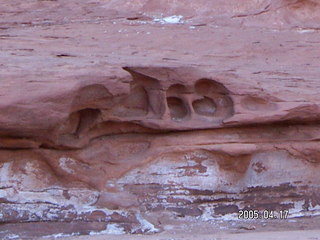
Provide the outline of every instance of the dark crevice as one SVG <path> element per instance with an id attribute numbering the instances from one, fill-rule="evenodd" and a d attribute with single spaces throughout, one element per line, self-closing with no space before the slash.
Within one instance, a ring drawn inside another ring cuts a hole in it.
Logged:
<path id="1" fill-rule="evenodd" d="M 0 147 L 0 150 L 5 150 L 16 151 L 37 149 L 56 150 L 77 150 L 82 149 L 90 145 L 92 141 L 103 138 L 113 136 L 119 136 L 136 134 L 137 135 L 158 136 L 174 134 L 181 133 L 188 133 L 204 131 L 210 131 L 226 129 L 225 130 L 235 129 L 235 131 L 239 129 L 246 128 L 248 129 L 253 128 L 270 128 L 274 129 L 283 127 L 304 126 L 319 126 L 319 122 L 315 120 L 307 122 L 303 121 L 285 120 L 280 122 L 260 123 L 247 124 L 237 125 L 231 125 L 218 128 L 208 128 L 190 129 L 184 130 L 162 129 L 157 129 L 145 127 L 137 123 L 125 122 L 112 122 L 115 123 L 125 123 L 134 124 L 143 128 L 137 131 L 133 130 L 122 132 L 106 134 L 99 136 L 91 138 L 88 143 L 80 147 L 73 147 L 61 145 L 56 145 L 52 142 L 44 142 L 37 147 L 32 148 L 16 147 Z M 316 139 L 311 139 L 308 141 L 319 141 Z M 19 139 L 19 137 L 14 137 L 14 139 Z M 245 143 L 250 143 L 248 142 L 242 142 Z M 26 137 L 21 137 L 22 139 Z M 276 142 L 276 139 L 273 141 Z M 80 127 L 77 128 L 80 129 Z"/>
<path id="2" fill-rule="evenodd" d="M 98 109 L 95 109 L 88 108 L 78 111 L 79 117 L 79 121 L 75 134 L 77 136 L 81 135 L 82 133 L 87 131 L 94 126 L 101 113 L 102 112 Z"/>

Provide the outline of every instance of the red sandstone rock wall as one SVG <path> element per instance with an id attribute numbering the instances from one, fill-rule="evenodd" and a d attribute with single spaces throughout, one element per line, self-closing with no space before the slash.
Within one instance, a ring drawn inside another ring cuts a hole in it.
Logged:
<path id="1" fill-rule="evenodd" d="M 56 234 L 135 233 L 149 233 L 162 231 L 186 223 L 190 225 L 200 222 L 215 222 L 221 220 L 237 220 L 239 209 L 251 209 L 275 211 L 289 210 L 289 217 L 316 216 L 319 212 L 319 117 L 319 5 L 317 1 L 120 1 L 60 1 L 0 1 L 1 22 L 0 31 L 1 56 L 0 121 L 0 208 L 1 236 L 36 236 Z M 27 224 L 35 222 L 44 227 L 39 230 Z"/>

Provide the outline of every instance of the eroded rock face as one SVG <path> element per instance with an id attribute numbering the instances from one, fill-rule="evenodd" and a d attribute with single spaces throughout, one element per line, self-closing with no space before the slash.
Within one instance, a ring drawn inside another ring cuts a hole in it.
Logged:
<path id="1" fill-rule="evenodd" d="M 317 15 L 317 1 L 212 1 L 185 1 L 123 1 L 123 7 L 113 1 L 77 4 L 73 1 L 31 1 L 18 4 L 19 14 L 12 3 L 3 3 L 5 20 L 0 30 L 5 62 L 1 62 L 0 121 L 0 237 L 5 238 L 21 236 L 30 237 L 60 234 L 136 233 L 154 233 L 177 227 L 182 223 L 215 222 L 222 220 L 238 220 L 238 212 L 242 209 L 268 210 L 278 212 L 288 209 L 290 218 L 305 216 L 316 216 L 319 212 L 319 118 L 319 83 Z M 177 16 L 165 20 L 163 13 L 183 16 L 181 22 Z M 68 8 L 73 14 L 68 18 L 61 20 Z"/>

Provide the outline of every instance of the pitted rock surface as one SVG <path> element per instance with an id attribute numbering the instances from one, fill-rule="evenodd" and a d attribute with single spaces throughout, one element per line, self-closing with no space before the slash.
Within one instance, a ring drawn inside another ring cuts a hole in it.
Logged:
<path id="1" fill-rule="evenodd" d="M 320 89 L 319 43 L 320 3 L 312 0 L 253 0 L 241 1 L 203 0 L 171 1 L 147 0 L 77 1 L 73 0 L 37 1 L 0 1 L 0 46 L 1 50 L 0 67 L 0 235 L 3 239 L 109 233 L 113 234 L 134 233 L 153 233 L 174 230 L 197 229 L 198 224 L 212 224 L 212 230 L 238 231 L 243 223 L 238 217 L 239 210 L 248 209 L 275 211 L 289 211 L 289 221 L 273 220 L 264 222 L 259 219 L 253 223 L 272 229 L 283 229 L 315 228 L 320 210 L 320 155 L 319 151 Z"/>

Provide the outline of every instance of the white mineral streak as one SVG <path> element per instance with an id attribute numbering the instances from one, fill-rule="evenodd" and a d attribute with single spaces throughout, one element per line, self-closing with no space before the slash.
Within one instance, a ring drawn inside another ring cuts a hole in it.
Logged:
<path id="1" fill-rule="evenodd" d="M 0 187 L 7 187 L 8 185 L 8 183 L 10 179 L 10 175 L 11 169 L 13 162 L 7 162 L 0 165 Z"/>
<path id="2" fill-rule="evenodd" d="M 73 174 L 74 172 L 74 170 L 69 166 L 76 165 L 76 161 L 74 159 L 66 157 L 61 157 L 59 160 L 59 165 L 61 168 L 62 169 L 68 173 Z"/>
<path id="3" fill-rule="evenodd" d="M 80 234 L 79 232 L 75 232 L 77 233 L 65 234 L 61 233 L 57 234 L 49 235 L 42 237 L 45 238 L 50 238 L 50 239 L 54 238 L 55 239 L 68 237 L 81 235 Z"/>
<path id="4" fill-rule="evenodd" d="M 202 162 L 200 167 L 206 170 L 200 172 L 197 168 L 198 163 L 192 160 L 184 161 L 175 161 L 174 159 L 166 158 L 162 158 L 158 162 L 150 164 L 142 169 L 135 169 L 131 171 L 125 176 L 117 181 L 119 182 L 117 183 L 124 184 L 129 182 L 135 184 L 152 184 L 150 183 L 163 184 L 178 185 L 182 187 L 206 190 L 210 189 L 215 190 L 218 186 L 220 181 L 218 172 L 219 168 L 216 162 L 206 160 Z M 207 157 L 200 153 L 198 153 L 191 157 L 202 158 Z M 141 174 L 142 171 L 145 174 Z"/>
<path id="5" fill-rule="evenodd" d="M 107 225 L 105 230 L 99 232 L 93 231 L 90 232 L 89 235 L 100 235 L 104 234 L 119 235 L 125 234 L 125 232 L 124 228 L 120 226 L 117 224 L 109 224 Z"/>
<path id="6" fill-rule="evenodd" d="M 162 18 L 156 18 L 155 17 L 154 22 L 158 22 L 162 24 L 174 24 L 183 23 L 182 18 L 183 20 L 183 16 L 181 15 L 172 15 L 174 16 L 170 16 Z"/>
<path id="7" fill-rule="evenodd" d="M 155 228 L 155 226 L 151 223 L 145 219 L 140 215 L 140 213 L 136 214 L 136 217 L 139 222 L 140 222 L 141 226 L 141 228 L 142 232 L 147 233 L 155 233 L 160 231 L 159 229 Z"/>

